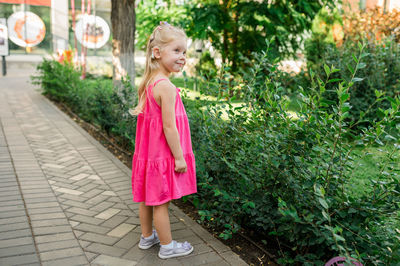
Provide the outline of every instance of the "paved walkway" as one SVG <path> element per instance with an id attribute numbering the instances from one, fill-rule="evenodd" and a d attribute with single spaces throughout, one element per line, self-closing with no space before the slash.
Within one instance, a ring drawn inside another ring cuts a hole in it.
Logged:
<path id="1" fill-rule="evenodd" d="M 0 77 L 0 265 L 149 265 L 246 265 L 239 257 L 176 207 L 171 205 L 171 220 L 174 238 L 178 240 L 188 240 L 194 245 L 195 251 L 191 256 L 177 259 L 162 260 L 157 257 L 158 248 L 154 247 L 145 251 L 138 249 L 140 230 L 138 214 L 138 205 L 132 202 L 131 191 L 130 170 L 38 92 L 29 83 L 29 70 L 18 71 L 10 69 L 6 77 Z"/>

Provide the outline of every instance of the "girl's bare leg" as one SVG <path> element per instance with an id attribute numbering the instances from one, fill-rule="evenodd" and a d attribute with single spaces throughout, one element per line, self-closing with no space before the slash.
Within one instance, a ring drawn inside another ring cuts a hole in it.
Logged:
<path id="1" fill-rule="evenodd" d="M 142 235 L 145 237 L 147 237 L 151 236 L 153 232 L 152 230 L 153 210 L 153 206 L 146 206 L 144 202 L 140 202 L 139 210 L 139 214 L 141 226 Z"/>
<path id="2" fill-rule="evenodd" d="M 169 244 L 172 240 L 170 223 L 168 210 L 169 202 L 166 203 L 158 206 L 154 206 L 154 223 L 160 242 L 161 245 L 165 245 Z"/>

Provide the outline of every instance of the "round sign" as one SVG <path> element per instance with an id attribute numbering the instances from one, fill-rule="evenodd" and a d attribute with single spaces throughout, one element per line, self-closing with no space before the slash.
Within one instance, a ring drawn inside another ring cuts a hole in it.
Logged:
<path id="1" fill-rule="evenodd" d="M 31 12 L 26 12 L 20 11 L 13 14 L 9 17 L 7 21 L 9 33 L 9 37 L 12 42 L 19 46 L 24 47 L 32 47 L 38 45 L 44 39 L 46 31 L 45 25 L 41 18 L 35 14 Z"/>
<path id="2" fill-rule="evenodd" d="M 89 15 L 84 15 L 78 22 L 76 25 L 75 33 L 77 40 L 81 43 L 86 47 L 91 49 L 100 48 L 106 44 L 110 36 L 110 30 L 108 25 L 106 21 L 99 16 Z"/>

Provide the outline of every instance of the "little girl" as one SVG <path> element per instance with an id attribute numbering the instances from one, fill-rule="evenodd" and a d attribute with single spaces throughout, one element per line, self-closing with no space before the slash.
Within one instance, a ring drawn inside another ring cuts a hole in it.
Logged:
<path id="1" fill-rule="evenodd" d="M 187 242 L 182 243 L 172 240 L 168 210 L 169 202 L 174 199 L 197 192 L 196 180 L 195 161 L 191 143 L 190 130 L 187 116 L 179 93 L 180 89 L 177 88 L 167 79 L 172 72 L 179 72 L 185 64 L 186 56 L 187 38 L 183 30 L 170 25 L 166 22 L 160 22 L 160 26 L 156 27 L 150 37 L 147 45 L 145 73 L 138 89 L 138 104 L 132 113 L 138 115 L 136 132 L 135 149 L 132 166 L 132 179 L 133 201 L 140 202 L 139 212 L 142 234 L 139 245 L 140 249 L 147 249 L 156 244 L 161 244 L 158 256 L 163 259 L 187 255 L 193 251 L 193 247 Z M 151 229 L 153 219 L 156 230 Z"/>

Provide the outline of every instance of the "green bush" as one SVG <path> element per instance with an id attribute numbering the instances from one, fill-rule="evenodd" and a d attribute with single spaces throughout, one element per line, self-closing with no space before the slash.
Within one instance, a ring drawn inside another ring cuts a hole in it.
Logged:
<path id="1" fill-rule="evenodd" d="M 221 237 L 228 238 L 242 227 L 254 230 L 259 236 L 276 245 L 280 255 L 279 263 L 287 265 L 296 264 L 312 265 L 321 264 L 336 255 L 353 256 L 368 265 L 394 264 L 400 260 L 399 233 L 400 172 L 398 140 L 388 133 L 400 130 L 400 100 L 398 96 L 387 98 L 391 103 L 390 107 L 382 112 L 381 117 L 355 135 L 351 122 L 347 119 L 351 110 L 350 94 L 355 80 L 332 82 L 330 77 L 340 72 L 336 69 L 325 67 L 328 83 L 320 81 L 313 75 L 311 84 L 299 93 L 299 110 L 295 119 L 288 112 L 289 101 L 279 80 L 280 74 L 276 65 L 263 53 L 250 60 L 248 72 L 244 72 L 241 79 L 233 80 L 234 84 L 247 92 L 242 95 L 244 105 L 236 108 L 229 102 L 224 106 L 215 104 L 205 107 L 184 98 L 186 108 L 191 124 L 192 139 L 196 158 L 198 182 L 198 194 L 188 196 L 197 207 L 202 221 L 222 231 Z M 44 61 L 39 67 L 39 74 L 34 80 L 41 85 L 44 93 L 66 103 L 89 122 L 96 123 L 108 132 L 125 138 L 127 143 L 132 145 L 135 134 L 135 121 L 127 112 L 132 102 L 133 93 L 128 85 L 119 93 L 112 89 L 111 82 L 102 80 L 88 81 L 79 79 L 79 74 L 69 67 L 53 61 Z M 380 156 L 382 160 L 376 163 L 380 171 L 370 178 L 368 193 L 354 193 L 352 180 L 359 178 L 354 171 L 356 158 L 363 155 L 363 150 L 374 145 L 385 147 Z M 218 74 L 221 90 L 229 89 L 233 77 L 223 72 Z M 332 89 L 336 94 L 336 102 L 324 98 L 327 84 L 336 84 Z M 376 90 L 376 101 L 381 102 L 384 96 Z M 225 111 L 228 115 L 228 120 L 220 119 Z"/>
<path id="2" fill-rule="evenodd" d="M 358 48 L 356 44 L 350 41 L 344 43 L 344 45 L 338 48 L 334 45 L 328 44 L 321 45 L 319 50 L 322 60 L 309 61 L 309 64 L 312 69 L 321 80 L 327 80 L 327 75 L 324 69 L 323 64 L 340 69 L 338 72 L 333 74 L 330 78 L 340 78 L 349 82 L 353 76 L 356 67 L 359 76 L 363 78 L 353 78 L 354 83 L 350 90 L 350 103 L 352 107 L 349 113 L 348 119 L 352 121 L 359 121 L 356 127 L 360 124 L 368 125 L 367 124 L 382 117 L 382 110 L 391 107 L 391 101 L 382 98 L 381 101 L 375 102 L 375 91 L 380 91 L 392 98 L 400 94 L 400 45 L 389 39 L 381 44 L 369 43 L 368 42 L 362 55 L 362 62 L 357 62 L 353 56 L 357 51 Z M 325 97 L 330 100 L 335 100 L 335 96 L 334 83 L 327 83 L 326 88 Z M 313 57 L 307 59 L 313 59 Z"/>
<path id="3" fill-rule="evenodd" d="M 121 146 L 128 150 L 133 150 L 134 146 L 136 123 L 136 118 L 129 115 L 128 110 L 133 104 L 136 93 L 128 80 L 124 80 L 122 89 L 118 91 L 113 89 L 113 85 L 111 80 L 98 77 L 94 79 L 81 80 L 81 73 L 71 65 L 65 65 L 53 60 L 45 60 L 37 67 L 38 73 L 36 76 L 32 77 L 33 83 L 41 86 L 43 94 L 56 101 L 65 103 L 77 114 L 83 119 L 98 126 L 102 129 L 110 136 L 119 136 L 117 140 Z"/>
<path id="4" fill-rule="evenodd" d="M 280 83 L 274 81 L 273 76 L 279 76 L 276 65 L 270 62 L 265 54 L 259 54 L 255 57 L 254 64 L 242 81 L 247 90 L 244 98 L 245 107 L 237 107 L 227 104 L 229 121 L 222 120 L 221 116 L 225 109 L 219 105 L 211 106 L 204 111 L 192 103 L 187 110 L 190 117 L 197 167 L 199 193 L 189 197 L 197 207 L 202 221 L 223 231 L 221 237 L 228 238 L 242 227 L 250 228 L 269 241 L 274 241 L 281 255 L 279 262 L 285 265 L 299 263 L 306 265 L 319 265 L 336 255 L 354 256 L 368 265 L 393 264 L 400 261 L 399 232 L 394 230 L 398 227 L 400 192 L 399 145 L 391 142 L 393 138 L 388 132 L 400 129 L 399 116 L 400 98 L 391 99 L 393 105 L 383 112 L 383 116 L 373 123 L 360 134 L 355 135 L 347 118 L 351 109 L 350 92 L 354 81 L 333 82 L 337 103 L 330 103 L 324 96 L 326 83 L 316 81 L 298 95 L 301 100 L 297 120 L 288 114 L 289 100 L 284 96 Z M 374 144 L 386 146 L 388 152 L 383 152 L 378 174 L 371 177 L 370 193 L 354 194 L 351 181 L 358 177 L 353 173 L 357 156 L 361 156 L 359 151 Z M 329 77 L 339 70 L 326 68 Z M 353 135 L 354 141 L 348 141 L 348 135 Z M 378 101 L 384 98 L 378 93 Z M 270 74 L 265 76 L 266 67 Z"/>

